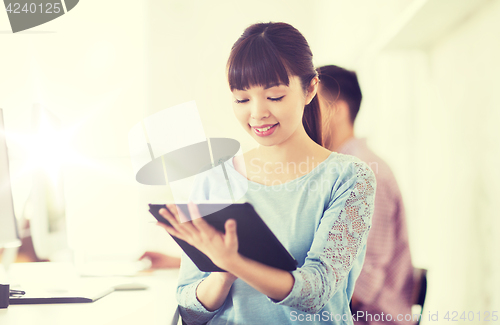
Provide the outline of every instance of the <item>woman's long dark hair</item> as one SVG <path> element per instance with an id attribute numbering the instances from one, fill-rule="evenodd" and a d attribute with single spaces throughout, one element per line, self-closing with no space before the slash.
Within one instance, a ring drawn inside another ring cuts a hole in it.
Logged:
<path id="1" fill-rule="evenodd" d="M 254 86 L 267 86 L 281 83 L 289 86 L 289 76 L 299 76 L 304 93 L 309 86 L 312 79 L 317 76 L 312 60 L 312 53 L 306 40 L 300 32 L 291 25 L 284 23 L 258 23 L 248 27 L 237 41 L 233 45 L 227 65 L 228 80 L 231 91 L 237 89 L 242 90 Z M 321 145 L 321 119 L 318 100 L 316 95 L 309 104 L 305 106 L 302 122 L 306 132 L 311 139 Z"/>

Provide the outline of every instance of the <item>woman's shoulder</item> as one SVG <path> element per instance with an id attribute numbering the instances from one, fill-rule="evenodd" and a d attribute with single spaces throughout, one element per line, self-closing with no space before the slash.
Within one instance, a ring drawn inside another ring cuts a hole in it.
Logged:
<path id="1" fill-rule="evenodd" d="M 237 155 L 232 158 L 232 164 L 235 170 L 240 174 L 246 178 L 247 178 L 247 173 L 246 166 L 250 166 L 249 165 L 252 161 L 252 160 L 256 158 L 256 149 L 252 149 L 240 155 Z"/>
<path id="2" fill-rule="evenodd" d="M 374 178 L 374 174 L 368 165 L 363 161 L 355 156 L 343 154 L 336 152 L 332 152 L 326 161 L 325 160 L 326 165 L 324 169 L 323 168 L 323 173 L 328 173 L 334 175 L 339 178 L 344 180 L 348 179 L 359 178 Z"/>
<path id="3" fill-rule="evenodd" d="M 350 166 L 362 164 L 360 165 L 367 165 L 360 159 L 352 155 L 344 154 L 337 152 L 331 152 L 330 156 L 328 158 L 328 163 L 331 165 L 343 165 Z"/>

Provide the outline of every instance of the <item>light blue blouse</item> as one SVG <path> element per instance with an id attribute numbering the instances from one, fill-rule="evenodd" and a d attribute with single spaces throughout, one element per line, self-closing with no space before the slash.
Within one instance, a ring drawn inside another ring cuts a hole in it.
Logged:
<path id="1" fill-rule="evenodd" d="M 332 153 L 329 157 L 307 174 L 286 183 L 269 186 L 250 181 L 234 169 L 232 158 L 226 161 L 223 168 L 214 168 L 197 177 L 192 198 L 194 202 L 208 201 L 213 202 L 228 201 L 230 188 L 239 202 L 249 202 L 284 246 L 298 262 L 298 269 L 291 272 L 295 280 L 292 290 L 283 301 L 274 301 L 251 287 L 239 278 L 235 281 L 225 302 L 217 311 L 208 312 L 196 297 L 196 289 L 199 283 L 210 274 L 199 270 L 187 256 L 183 254 L 177 293 L 177 298 L 184 321 L 189 324 L 277 324 L 293 324 L 297 322 L 311 324 L 352 324 L 349 305 L 355 282 L 361 270 L 366 249 L 366 242 L 373 212 L 376 182 L 372 171 L 364 162 L 352 156 Z M 279 166 L 274 166 L 274 172 L 278 172 Z"/>

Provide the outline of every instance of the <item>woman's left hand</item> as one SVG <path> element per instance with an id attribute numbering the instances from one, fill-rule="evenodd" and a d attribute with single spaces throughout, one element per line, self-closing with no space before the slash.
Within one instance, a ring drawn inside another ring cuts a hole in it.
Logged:
<path id="1" fill-rule="evenodd" d="M 225 224 L 225 234 L 219 231 L 205 221 L 194 203 L 190 202 L 188 206 L 192 221 L 187 221 L 189 220 L 176 205 L 172 204 L 167 205 L 168 209 L 160 209 L 160 213 L 173 227 L 158 223 L 172 235 L 180 239 L 185 241 L 198 249 L 210 258 L 214 264 L 223 269 L 227 269 L 227 265 L 238 256 L 238 241 L 236 231 L 236 221 L 232 219 L 227 220 Z"/>

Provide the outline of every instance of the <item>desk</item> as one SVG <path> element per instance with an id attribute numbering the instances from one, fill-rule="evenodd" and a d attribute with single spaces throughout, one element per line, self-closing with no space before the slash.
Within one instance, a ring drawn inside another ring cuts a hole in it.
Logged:
<path id="1" fill-rule="evenodd" d="M 150 275 L 138 276 L 128 278 L 128 280 L 145 284 L 149 286 L 147 290 L 131 291 L 116 291 L 92 303 L 76 304 L 15 305 L 11 305 L 6 309 L 0 309 L 0 325 L 66 325 L 70 324 L 75 325 L 131 325 L 144 324 L 153 325 L 157 324 L 170 325 L 177 305 L 175 294 L 178 274 L 178 270 L 156 271 Z M 95 280 L 102 281 L 102 277 Z"/>

